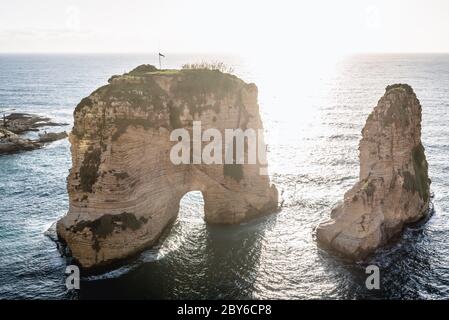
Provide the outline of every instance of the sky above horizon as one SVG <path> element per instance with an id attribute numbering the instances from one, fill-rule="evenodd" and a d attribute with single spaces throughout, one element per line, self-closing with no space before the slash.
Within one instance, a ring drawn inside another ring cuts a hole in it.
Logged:
<path id="1" fill-rule="evenodd" d="M 258 1 L 162 0 L 147 1 L 141 0 L 115 1 L 93 0 L 46 0 L 34 1 L 16 0 L 0 2 L 0 52 L 45 53 L 105 53 L 109 52 L 122 53 L 145 52 L 250 54 L 256 52 L 290 54 L 307 53 L 313 56 L 318 53 L 338 54 L 368 52 L 449 52 L 449 0 L 389 0 L 367 1 L 360 0 Z"/>

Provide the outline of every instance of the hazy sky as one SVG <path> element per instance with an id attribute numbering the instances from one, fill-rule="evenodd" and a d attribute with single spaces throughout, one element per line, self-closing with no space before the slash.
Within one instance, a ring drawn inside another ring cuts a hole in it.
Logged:
<path id="1" fill-rule="evenodd" d="M 320 52 L 336 53 L 359 52 L 449 52 L 449 0 L 392 0 L 378 1 L 348 0 L 273 1 L 225 0 L 131 0 L 123 1 L 101 0 L 34 0 L 0 1 L 0 52 L 154 52 L 160 50 L 164 52 L 247 53 L 263 51 L 268 52 L 311 53 Z"/>

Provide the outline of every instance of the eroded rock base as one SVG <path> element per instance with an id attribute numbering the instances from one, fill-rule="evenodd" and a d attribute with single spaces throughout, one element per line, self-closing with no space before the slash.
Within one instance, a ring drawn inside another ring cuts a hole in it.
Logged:
<path id="1" fill-rule="evenodd" d="M 411 87 L 403 84 L 387 86 L 385 95 L 381 98 L 368 119 L 362 132 L 362 139 L 359 146 L 360 154 L 360 173 L 359 182 L 344 195 L 344 200 L 333 209 L 329 220 L 319 224 L 316 230 L 317 241 L 323 247 L 339 253 L 346 257 L 357 260 L 364 258 L 402 231 L 405 225 L 423 219 L 429 213 L 430 189 L 430 181 L 428 177 L 428 165 L 421 140 L 421 105 Z"/>

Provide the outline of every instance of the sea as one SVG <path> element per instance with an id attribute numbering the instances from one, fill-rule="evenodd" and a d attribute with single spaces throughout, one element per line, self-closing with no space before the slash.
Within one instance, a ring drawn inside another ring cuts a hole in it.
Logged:
<path id="1" fill-rule="evenodd" d="M 131 262 L 95 276 L 82 276 L 79 290 L 67 290 L 65 270 L 68 262 L 58 251 L 51 226 L 68 211 L 66 180 L 71 163 L 70 145 L 67 139 L 54 142 L 39 150 L 0 156 L 0 299 L 449 299 L 449 54 L 383 54 L 339 56 L 274 56 L 270 54 L 236 55 L 168 54 L 161 60 L 162 68 L 180 68 L 183 64 L 205 61 L 223 61 L 239 77 L 258 86 L 260 107 L 268 150 L 269 174 L 282 196 L 282 209 L 278 212 L 240 225 L 218 226 L 205 224 L 202 193 L 190 192 L 183 197 L 178 218 L 170 231 L 157 246 L 147 250 Z M 406 228 L 399 237 L 364 261 L 350 262 L 317 248 L 314 230 L 318 223 L 328 217 L 332 208 L 359 178 L 358 145 L 366 118 L 384 93 L 386 85 L 407 82 L 413 87 L 423 106 L 422 138 L 429 164 L 433 209 L 429 218 Z M 74 109 L 78 102 L 107 81 L 110 76 L 126 72 L 143 63 L 159 65 L 158 54 L 0 54 L 0 109 L 39 114 L 67 124 L 63 127 L 43 128 L 48 131 L 72 130 Z M 366 285 L 367 265 L 377 265 L 380 271 L 380 289 L 369 290 Z"/>

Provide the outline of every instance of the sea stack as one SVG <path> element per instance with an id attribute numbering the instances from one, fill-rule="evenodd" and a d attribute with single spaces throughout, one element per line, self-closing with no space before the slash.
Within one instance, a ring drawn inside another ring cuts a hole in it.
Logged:
<path id="1" fill-rule="evenodd" d="M 235 224 L 277 210 L 278 193 L 268 176 L 264 174 L 266 165 L 262 163 L 250 164 L 174 164 L 170 157 L 171 149 L 179 141 L 171 141 L 170 134 L 175 129 L 185 129 L 191 134 L 195 121 L 201 121 L 201 130 L 215 128 L 225 137 L 224 129 L 263 129 L 257 101 L 257 87 L 253 84 L 248 84 L 235 76 L 215 70 L 198 69 L 178 70 L 159 70 L 150 65 L 143 65 L 124 75 L 111 77 L 108 84 L 98 89 L 79 103 L 74 112 L 74 126 L 69 138 L 71 143 L 72 165 L 68 179 L 69 211 L 57 224 L 57 232 L 60 239 L 66 243 L 77 263 L 86 269 L 106 266 L 112 262 L 129 257 L 154 244 L 178 214 L 180 200 L 187 192 L 197 190 L 202 192 L 205 204 L 205 219 L 208 223 L 225 224 Z M 209 143 L 202 140 L 201 145 Z"/>
<path id="2" fill-rule="evenodd" d="M 386 92 L 367 119 L 359 146 L 360 170 L 359 180 L 344 196 L 344 201 L 336 206 L 332 211 L 330 220 L 319 224 L 316 231 L 317 241 L 323 247 L 339 253 L 346 257 L 356 260 L 363 259 L 400 232 L 406 224 L 418 221 L 428 214 L 430 197 L 428 171 L 428 165 L 421 140 L 421 105 L 411 87 L 406 84 L 397 84 L 386 87 Z"/>

